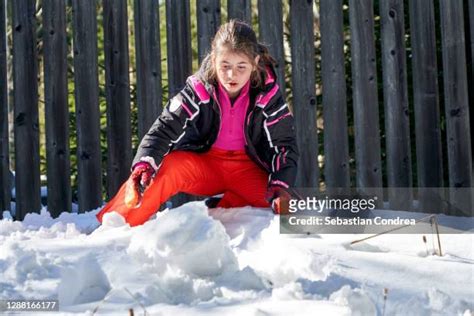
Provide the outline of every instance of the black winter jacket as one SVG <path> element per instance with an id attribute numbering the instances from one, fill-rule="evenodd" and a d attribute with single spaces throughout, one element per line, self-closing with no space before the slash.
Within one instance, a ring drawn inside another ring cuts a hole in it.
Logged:
<path id="1" fill-rule="evenodd" d="M 142 140 L 133 162 L 135 164 L 140 161 L 148 161 L 158 170 L 164 156 L 173 150 L 186 150 L 198 152 L 207 152 L 216 140 L 220 128 L 221 116 L 215 87 L 201 78 L 198 73 L 188 78 L 185 87 L 169 101 L 162 113 L 157 119 Z M 294 186 L 296 176 L 298 153 L 295 132 L 294 120 L 275 80 L 276 75 L 272 67 L 267 67 L 267 73 L 263 74 L 265 79 L 265 89 L 250 88 L 250 102 L 246 115 L 244 132 L 246 144 L 245 149 L 249 157 L 270 174 L 269 185 L 275 185 L 287 188 Z"/>

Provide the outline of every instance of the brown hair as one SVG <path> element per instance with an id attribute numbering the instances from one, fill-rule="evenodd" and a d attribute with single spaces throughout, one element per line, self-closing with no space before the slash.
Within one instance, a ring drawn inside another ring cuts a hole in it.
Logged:
<path id="1" fill-rule="evenodd" d="M 261 75 L 266 73 L 265 67 L 269 64 L 274 66 L 277 62 L 270 54 L 267 47 L 258 41 L 255 33 L 251 27 L 246 23 L 238 20 L 233 19 L 219 28 L 212 42 L 211 51 L 205 58 L 201 66 L 201 75 L 204 80 L 213 84 L 217 84 L 217 77 L 215 64 L 216 56 L 219 50 L 225 47 L 233 52 L 245 54 L 253 63 L 256 56 L 260 56 L 259 63 L 255 65 L 257 70 L 252 72 L 251 79 L 251 86 L 263 88 L 264 84 L 264 79 Z"/>

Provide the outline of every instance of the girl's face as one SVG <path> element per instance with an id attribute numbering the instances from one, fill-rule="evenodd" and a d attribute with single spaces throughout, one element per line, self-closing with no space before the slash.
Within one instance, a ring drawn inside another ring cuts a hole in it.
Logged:
<path id="1" fill-rule="evenodd" d="M 249 80 L 253 71 L 260 58 L 258 55 L 253 62 L 246 54 L 232 52 L 226 48 L 217 53 L 215 62 L 217 77 L 219 81 L 228 93 L 229 97 L 234 98 L 239 95 L 240 91 Z"/>

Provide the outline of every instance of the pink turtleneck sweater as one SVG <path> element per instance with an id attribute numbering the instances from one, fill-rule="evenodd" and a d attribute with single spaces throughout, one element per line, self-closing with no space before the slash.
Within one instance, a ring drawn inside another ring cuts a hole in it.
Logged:
<path id="1" fill-rule="evenodd" d="M 247 109 L 249 105 L 249 95 L 250 79 L 243 88 L 234 103 L 232 104 L 228 95 L 224 87 L 219 82 L 218 87 L 218 100 L 221 112 L 221 126 L 216 140 L 212 147 L 227 150 L 244 150 L 245 142 L 244 129 L 245 117 Z"/>

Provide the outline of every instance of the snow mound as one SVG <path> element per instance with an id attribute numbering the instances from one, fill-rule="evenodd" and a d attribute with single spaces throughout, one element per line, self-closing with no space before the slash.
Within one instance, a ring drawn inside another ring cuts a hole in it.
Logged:
<path id="1" fill-rule="evenodd" d="M 207 208 L 201 204 L 181 207 L 171 211 L 164 211 L 156 220 L 150 221 L 137 228 L 131 240 L 127 250 L 130 255 L 140 259 L 145 263 L 149 264 L 158 271 L 164 269 L 168 265 L 178 269 L 189 275 L 199 277 L 211 277 L 220 275 L 225 271 L 235 271 L 237 267 L 237 260 L 229 245 L 230 239 L 221 223 L 214 220 L 207 214 Z"/>
<path id="2" fill-rule="evenodd" d="M 239 269 L 237 259 L 230 245 L 230 240 L 223 225 L 208 215 L 207 208 L 201 203 L 190 203 L 175 209 L 158 214 L 156 219 L 134 229 L 126 253 L 132 262 L 128 269 L 137 269 L 136 274 L 143 274 L 148 281 L 144 281 L 147 286 L 145 291 L 139 290 L 140 297 L 146 301 L 154 303 L 160 302 L 174 304 L 183 303 L 187 304 L 210 300 L 214 298 L 221 298 L 234 292 L 249 291 L 266 291 L 266 286 L 263 280 L 250 268 Z"/>

